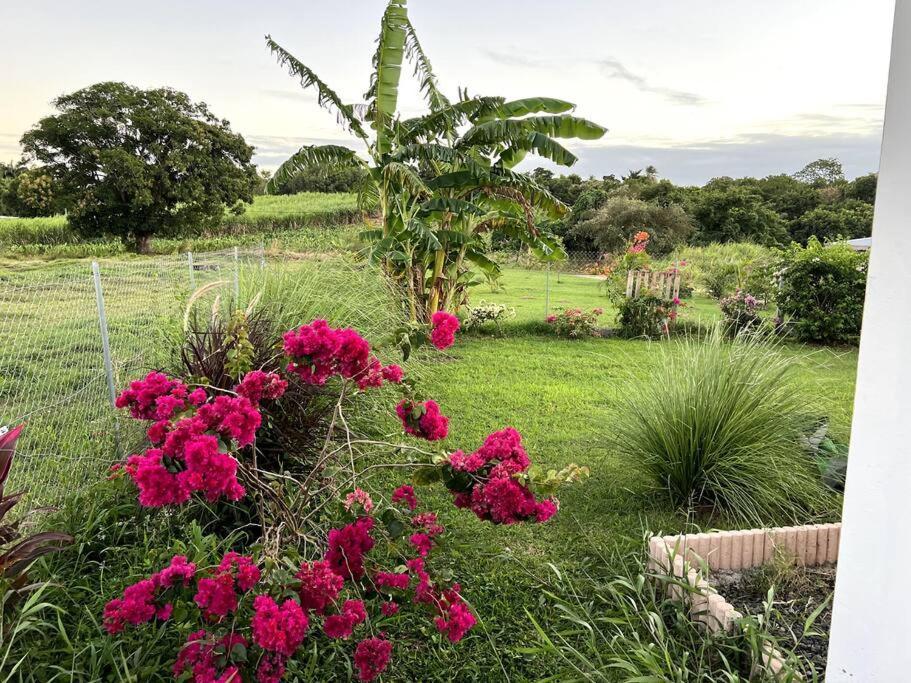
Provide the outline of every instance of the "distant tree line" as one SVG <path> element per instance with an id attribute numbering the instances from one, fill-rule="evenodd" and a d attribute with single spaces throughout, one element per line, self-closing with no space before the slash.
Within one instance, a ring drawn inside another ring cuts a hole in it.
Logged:
<path id="1" fill-rule="evenodd" d="M 585 179 L 577 175 L 558 176 L 543 168 L 536 168 L 530 175 L 573 209 L 568 217 L 550 225 L 550 229 L 562 238 L 570 251 L 614 251 L 625 245 L 635 232 L 646 229 L 652 235 L 651 250 L 657 254 L 667 253 L 682 244 L 747 241 L 765 245 L 785 245 L 793 241 L 803 244 L 813 235 L 822 240 L 870 236 L 877 178 L 874 172 L 847 182 L 840 163 L 834 159 L 819 159 L 792 175 L 781 174 L 758 178 L 716 177 L 702 186 L 680 186 L 659 177 L 654 166 L 619 177 L 612 175 Z"/>

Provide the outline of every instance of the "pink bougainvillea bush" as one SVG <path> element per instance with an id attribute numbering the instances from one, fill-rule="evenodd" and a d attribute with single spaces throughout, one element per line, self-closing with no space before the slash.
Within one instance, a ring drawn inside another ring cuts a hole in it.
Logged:
<path id="1" fill-rule="evenodd" d="M 381 675 L 395 656 L 395 640 L 391 632 L 402 609 L 425 613 L 429 626 L 452 644 L 461 641 L 478 622 L 457 584 L 434 577 L 434 558 L 445 530 L 436 512 L 423 509 L 414 485 L 441 481 L 453 494 L 455 507 L 470 509 L 479 519 L 497 524 L 544 523 L 557 512 L 556 486 L 580 476 L 580 467 L 542 474 L 533 467 L 517 430 L 510 427 L 489 435 L 482 446 L 470 454 L 435 452 L 399 443 L 399 450 L 420 452 L 425 460 L 405 465 L 413 468 L 412 481 L 393 490 L 387 505 L 359 486 L 345 492 L 334 489 L 344 523 L 321 534 L 323 555 L 290 567 L 295 550 L 286 553 L 273 540 L 261 563 L 251 556 L 228 551 L 215 566 L 177 554 L 164 569 L 127 587 L 105 606 L 103 626 L 113 636 L 150 623 L 166 623 L 180 631 L 184 644 L 174 655 L 174 677 L 199 683 L 239 681 L 277 682 L 296 669 L 298 660 L 344 643 L 359 681 L 369 681 Z M 405 434 L 434 443 L 448 437 L 450 424 L 436 400 L 415 400 L 413 386 L 398 365 L 382 365 L 365 339 L 351 328 L 335 328 L 319 319 L 283 335 L 288 375 L 254 370 L 246 373 L 231 391 L 193 387 L 156 371 L 132 383 L 116 401 L 137 420 L 148 421 L 149 449 L 128 458 L 123 469 L 138 488 L 140 505 L 152 507 L 181 504 L 198 495 L 210 502 L 239 500 L 246 492 L 238 476 L 242 462 L 255 456 L 255 439 L 264 419 L 259 409 L 271 402 L 281 402 L 291 380 L 319 386 L 340 377 L 339 403 L 350 385 L 363 391 L 389 384 L 398 385 L 405 397 L 394 406 Z M 451 345 L 459 322 L 451 315 L 434 315 L 430 339 L 438 349 Z M 337 464 L 351 483 L 358 476 L 352 454 L 349 467 Z M 349 432 L 343 445 L 352 448 Z"/>
<path id="2" fill-rule="evenodd" d="M 460 584 L 443 582 L 434 578 L 430 559 L 444 530 L 434 512 L 422 511 L 413 489 L 403 496 L 404 485 L 387 508 L 369 506 L 374 514 L 364 514 L 330 532 L 324 557 L 301 563 L 293 574 L 279 564 L 267 562 L 264 570 L 251 557 L 228 551 L 215 567 L 201 567 L 184 556 L 174 556 L 167 567 L 127 587 L 104 608 L 103 626 L 111 636 L 152 623 L 169 623 L 187 633 L 185 643 L 175 655 L 173 673 L 176 678 L 202 683 L 239 680 L 269 683 L 281 680 L 303 650 L 329 646 L 332 641 L 350 642 L 349 650 L 359 681 L 371 681 L 386 669 L 394 655 L 393 616 L 406 609 L 425 614 L 433 628 L 454 644 L 463 639 L 478 622 L 462 596 Z M 398 556 L 373 557 L 377 543 L 400 548 Z"/>
<path id="3" fill-rule="evenodd" d="M 190 390 L 184 383 L 158 372 L 151 372 L 143 379 L 135 381 L 117 397 L 117 407 L 128 409 L 135 419 L 153 421 L 146 431 L 151 446 L 142 453 L 130 456 L 123 467 L 138 488 L 140 503 L 148 508 L 186 503 L 196 492 L 212 503 L 220 499 L 238 500 L 245 495 L 245 490 L 238 480 L 236 451 L 251 445 L 262 422 L 259 406 L 263 400 L 279 400 L 288 384 L 275 374 L 255 371 L 247 374 L 235 388 L 236 395 L 210 396 L 203 387 Z"/>

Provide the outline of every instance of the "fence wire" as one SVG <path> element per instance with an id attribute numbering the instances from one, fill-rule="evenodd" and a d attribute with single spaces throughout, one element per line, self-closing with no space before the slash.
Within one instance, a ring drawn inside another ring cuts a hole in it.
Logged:
<path id="1" fill-rule="evenodd" d="M 148 259 L 84 261 L 0 270 L 0 429 L 26 422 L 6 491 L 27 489 L 31 507 L 59 504 L 65 495 L 97 479 L 106 467 L 138 445 L 141 435 L 131 421 L 119 421 L 112 405 L 112 393 L 145 371 L 162 366 L 163 336 L 175 328 L 192 291 L 209 283 L 221 282 L 220 296 L 236 298 L 241 273 L 256 272 L 266 266 L 263 250 L 245 248 L 189 255 L 185 254 Z M 103 340 L 108 339 L 107 354 Z"/>

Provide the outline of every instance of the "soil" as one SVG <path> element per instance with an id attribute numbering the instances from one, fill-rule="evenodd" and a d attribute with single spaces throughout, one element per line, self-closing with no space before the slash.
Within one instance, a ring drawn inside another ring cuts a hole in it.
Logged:
<path id="1" fill-rule="evenodd" d="M 717 571 L 712 573 L 711 582 L 725 599 L 744 615 L 762 615 L 765 609 L 763 604 L 767 599 L 769 585 L 775 585 L 773 612 L 769 629 L 784 649 L 792 650 L 798 655 L 810 661 L 818 672 L 825 670 L 832 610 L 831 597 L 834 591 L 836 568 L 832 566 L 815 567 L 793 567 L 774 576 L 768 567 L 739 571 Z M 805 634 L 804 629 L 807 620 L 822 603 L 826 603 Z"/>

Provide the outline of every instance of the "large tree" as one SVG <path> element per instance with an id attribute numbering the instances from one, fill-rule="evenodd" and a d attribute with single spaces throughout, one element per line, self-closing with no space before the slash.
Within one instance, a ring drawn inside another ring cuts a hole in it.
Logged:
<path id="1" fill-rule="evenodd" d="M 104 81 L 54 100 L 59 113 L 42 119 L 21 140 L 26 156 L 43 164 L 58 185 L 68 204 L 68 223 L 83 236 L 115 235 L 140 252 L 147 252 L 151 235 L 187 235 L 219 222 L 227 206 L 239 211 L 239 202 L 250 202 L 258 182 L 255 167 L 251 164 L 252 148 L 222 120 L 215 117 L 204 103 L 193 103 L 186 94 L 167 88 L 143 90 L 121 83 Z"/>
<path id="2" fill-rule="evenodd" d="M 571 236 L 589 240 L 598 251 L 616 253 L 622 251 L 637 231 L 646 231 L 650 234 L 649 249 L 653 255 L 663 256 L 684 243 L 693 230 L 693 225 L 684 210 L 677 204 L 665 206 L 622 195 L 610 198 L 587 218 L 575 224 L 570 232 Z"/>
<path id="3" fill-rule="evenodd" d="M 495 232 L 519 239 L 543 255 L 552 255 L 559 246 L 540 227 L 542 218 L 560 218 L 568 208 L 529 176 L 511 170 L 530 152 L 562 165 L 572 165 L 577 158 L 554 138 L 598 139 L 606 132 L 602 126 L 568 114 L 573 104 L 552 98 L 538 97 L 508 101 L 501 97 L 471 97 L 462 91 L 454 103 L 441 92 L 430 63 L 408 17 L 405 0 L 390 0 L 382 17 L 370 82 L 361 104 L 347 104 L 316 73 L 267 35 L 267 46 L 304 88 L 315 89 L 319 104 L 335 113 L 340 124 L 365 145 L 369 162 L 342 146 L 304 146 L 278 169 L 269 186 L 278 189 L 291 178 L 313 168 L 361 167 L 369 174 L 361 195 L 378 205 L 383 220 L 379 229 L 367 233 L 374 246 L 373 252 L 388 274 L 406 290 L 412 320 L 425 320 L 438 310 L 457 308 L 473 279 L 471 265 L 491 277 L 497 274 L 497 266 L 485 252 L 484 233 Z M 430 112 L 422 116 L 403 120 L 396 111 L 401 68 L 407 59 L 412 64 Z"/>

